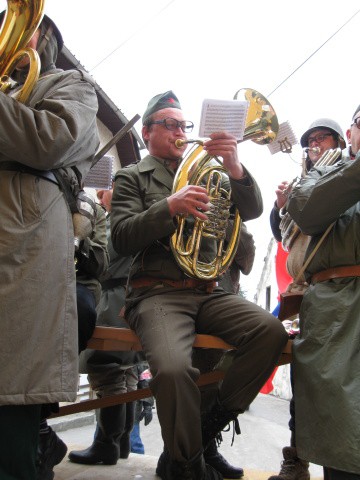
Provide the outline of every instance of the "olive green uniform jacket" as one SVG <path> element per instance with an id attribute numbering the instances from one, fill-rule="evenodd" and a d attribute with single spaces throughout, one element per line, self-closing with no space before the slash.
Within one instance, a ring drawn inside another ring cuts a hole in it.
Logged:
<path id="1" fill-rule="evenodd" d="M 13 171 L 0 170 L 0 380 L 0 405 L 51 403 L 61 401 L 74 401 L 76 397 L 78 377 L 77 319 L 74 256 L 74 239 L 72 217 L 66 200 L 58 185 L 35 175 Z M 96 93 L 91 80 L 78 71 L 62 71 L 52 69 L 41 76 L 34 88 L 26 105 L 21 104 L 10 96 L 0 93 L 0 162 L 15 162 L 41 170 L 59 169 L 76 166 L 84 178 L 90 167 L 93 156 L 99 144 L 96 117 L 98 107 Z"/>
<path id="2" fill-rule="evenodd" d="M 300 334 L 294 341 L 295 394 L 296 416 L 296 441 L 299 457 L 314 463 L 344 471 L 360 474 L 360 373 L 360 277 L 350 277 L 330 280 L 310 285 L 305 293 L 300 312 Z M 325 230 L 331 223 L 335 224 L 306 270 L 308 282 L 314 273 L 333 267 L 360 265 L 360 153 L 353 162 L 340 162 L 334 166 L 314 168 L 293 191 L 287 208 L 291 216 L 304 233 L 313 237 L 307 253 L 312 250 Z"/>
<path id="3" fill-rule="evenodd" d="M 175 232 L 176 226 L 175 219 L 171 217 L 168 206 L 167 198 L 171 193 L 174 177 L 174 172 L 164 166 L 161 160 L 149 155 L 138 163 L 122 169 L 117 173 L 112 202 L 111 219 L 112 241 L 115 249 L 122 255 L 135 255 L 129 277 L 132 278 L 148 276 L 158 278 L 166 278 L 176 280 L 187 278 L 176 262 L 169 245 L 169 237 Z M 230 180 L 232 192 L 232 200 L 239 210 L 241 218 L 245 221 L 258 217 L 262 212 L 263 207 L 260 189 L 250 173 L 246 172 L 248 177 L 238 181 Z M 206 244 L 205 240 L 203 252 L 204 257 L 212 258 L 213 241 Z M 230 186 L 228 181 L 224 187 Z"/>

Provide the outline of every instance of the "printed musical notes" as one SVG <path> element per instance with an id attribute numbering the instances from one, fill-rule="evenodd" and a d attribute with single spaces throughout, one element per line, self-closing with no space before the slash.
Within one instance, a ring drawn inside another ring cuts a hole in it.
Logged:
<path id="1" fill-rule="evenodd" d="M 248 108 L 248 102 L 235 100 L 224 100 L 206 99 L 203 101 L 199 132 L 199 136 L 203 138 L 208 138 L 213 132 L 226 131 L 235 136 L 238 140 L 242 140 L 244 134 L 246 117 Z"/>

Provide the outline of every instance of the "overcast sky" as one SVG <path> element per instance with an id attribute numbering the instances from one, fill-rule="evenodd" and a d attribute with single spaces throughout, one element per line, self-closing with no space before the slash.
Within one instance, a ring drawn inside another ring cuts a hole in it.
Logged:
<path id="1" fill-rule="evenodd" d="M 61 29 L 67 47 L 92 75 L 106 93 L 129 119 L 137 113 L 142 114 L 150 97 L 171 88 L 179 98 L 187 119 L 194 121 L 197 134 L 203 98 L 232 99 L 238 88 L 251 87 L 268 97 L 276 112 L 280 123 L 289 120 L 298 139 L 314 119 L 321 117 L 330 117 L 338 121 L 345 131 L 360 100 L 359 85 L 359 37 L 360 25 L 359 0 L 346 0 L 342 2 L 331 2 L 324 0 L 293 2 L 286 0 L 244 2 L 239 0 L 133 0 L 129 1 L 111 0 L 101 2 L 94 0 L 45 0 L 45 11 Z M 249 141 L 239 145 L 239 154 L 243 162 L 255 176 L 263 191 L 265 210 L 260 219 L 248 223 L 248 228 L 254 233 L 257 246 L 256 265 L 248 285 L 250 294 L 259 277 L 271 232 L 268 220 L 277 184 L 282 180 L 291 179 L 299 173 L 300 148 L 295 148 L 291 158 L 282 152 L 271 156 L 267 146 L 259 146 Z M 4 8 L 7 2 L 0 0 Z M 140 122 L 137 126 L 138 133 L 141 128 Z"/>

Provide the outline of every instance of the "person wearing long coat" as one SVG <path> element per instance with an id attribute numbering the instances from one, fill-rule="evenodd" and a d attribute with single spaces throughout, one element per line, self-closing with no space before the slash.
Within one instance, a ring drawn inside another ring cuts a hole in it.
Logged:
<path id="1" fill-rule="evenodd" d="M 360 324 L 359 320 L 360 302 L 360 284 L 359 273 L 360 253 L 359 221 L 360 217 L 359 187 L 360 176 L 360 152 L 352 162 L 345 154 L 344 160 L 333 166 L 313 168 L 293 191 L 289 199 L 288 211 L 303 233 L 313 236 L 306 255 L 313 250 L 328 227 L 333 225 L 306 270 L 306 277 L 310 285 L 304 295 L 300 312 L 300 333 L 294 341 L 293 349 L 295 374 L 296 428 L 296 443 L 299 456 L 307 461 L 324 466 L 325 478 L 359 478 L 360 472 L 360 411 L 359 407 L 360 389 Z M 357 125 L 351 127 L 360 136 Z M 346 266 L 345 270 L 337 269 Z"/>
<path id="2" fill-rule="evenodd" d="M 41 74 L 26 103 L 20 103 L 11 94 L 0 93 L 0 326 L 0 423 L 0 478 L 7 478 L 6 474 L 29 480 L 35 479 L 35 461 L 41 404 L 76 400 L 78 378 L 78 360 L 74 241 L 72 217 L 67 201 L 55 179 L 52 170 L 62 171 L 70 182 L 76 183 L 79 174 L 84 178 L 90 168 L 92 159 L 99 145 L 96 117 L 98 105 L 93 82 L 89 76 L 77 70 L 67 71 L 56 69 L 55 61 L 62 44 L 61 34 L 53 22 L 46 16 L 29 43 L 36 49 L 41 42 Z M 15 89 L 24 82 L 24 69 L 14 71 Z"/>

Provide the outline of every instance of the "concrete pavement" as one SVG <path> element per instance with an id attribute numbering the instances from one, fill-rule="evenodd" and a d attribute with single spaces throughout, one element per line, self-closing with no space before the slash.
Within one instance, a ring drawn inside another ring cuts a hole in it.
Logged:
<path id="1" fill-rule="evenodd" d="M 289 402 L 270 395 L 259 394 L 248 411 L 238 417 L 242 434 L 235 437 L 233 447 L 231 444 L 233 431 L 223 432 L 223 441 L 219 449 L 231 464 L 244 467 L 245 475 L 244 480 L 265 480 L 271 475 L 279 472 L 282 455 L 282 447 L 289 445 L 290 434 L 288 429 L 289 409 Z M 116 466 L 84 466 L 71 463 L 66 456 L 62 463 L 55 467 L 55 480 L 120 480 L 140 479 L 145 480 L 154 480 L 159 478 L 155 474 L 156 463 L 163 446 L 156 410 L 154 409 L 153 421 L 146 427 L 141 422 L 141 435 L 145 448 L 145 455 L 130 454 L 128 460 L 119 460 Z M 58 431 L 58 435 L 68 444 L 68 451 L 83 449 L 91 445 L 96 425 L 92 424 L 63 431 Z M 322 478 L 322 467 L 310 464 L 311 478 Z"/>

